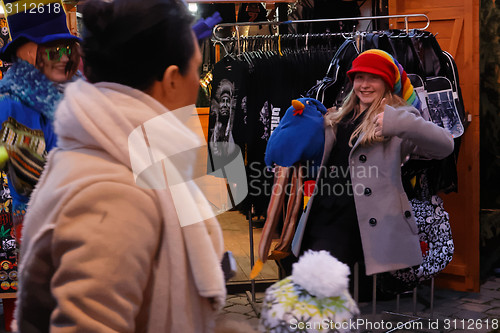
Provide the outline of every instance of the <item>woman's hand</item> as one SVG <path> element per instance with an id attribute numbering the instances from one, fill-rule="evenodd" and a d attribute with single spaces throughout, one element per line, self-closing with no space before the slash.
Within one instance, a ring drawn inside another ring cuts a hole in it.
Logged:
<path id="1" fill-rule="evenodd" d="M 382 137 L 383 120 L 384 112 L 381 112 L 375 116 L 375 121 L 374 119 L 375 125 L 375 135 L 381 137 Z"/>
<path id="2" fill-rule="evenodd" d="M 384 136 L 382 135 L 383 123 L 384 111 L 382 111 L 374 117 L 375 129 L 375 135 L 380 137 Z M 386 99 L 384 97 L 381 102 L 381 109 L 384 110 L 385 108 L 386 103 Z"/>
<path id="3" fill-rule="evenodd" d="M 338 110 L 336 106 L 333 106 L 327 109 L 327 113 L 333 113 L 338 111 L 336 110 Z"/>

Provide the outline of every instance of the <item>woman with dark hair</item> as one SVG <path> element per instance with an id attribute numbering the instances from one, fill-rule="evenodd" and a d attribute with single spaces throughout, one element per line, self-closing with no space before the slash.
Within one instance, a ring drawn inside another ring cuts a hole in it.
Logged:
<path id="1" fill-rule="evenodd" d="M 196 187 L 188 182 L 193 163 L 189 151 L 200 144 L 184 122 L 197 98 L 201 57 L 197 41 L 192 30 L 192 18 L 183 2 L 176 0 L 86 0 L 82 13 L 84 26 L 82 47 L 85 73 L 90 82 L 80 80 L 69 85 L 56 114 L 55 131 L 58 136 L 58 148 L 50 154 L 42 178 L 32 198 L 26 219 L 19 277 L 19 293 L 16 317 L 20 332 L 181 332 L 186 333 L 213 332 L 216 312 L 224 304 L 226 292 L 220 261 L 222 256 L 223 242 L 220 226 L 208 211 L 209 205 Z M 183 162 L 177 165 L 171 154 Z"/>

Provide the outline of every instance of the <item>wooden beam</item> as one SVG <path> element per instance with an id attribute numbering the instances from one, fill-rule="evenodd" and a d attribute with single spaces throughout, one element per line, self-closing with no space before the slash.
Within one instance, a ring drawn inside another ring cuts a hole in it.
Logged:
<path id="1" fill-rule="evenodd" d="M 460 18 L 455 19 L 454 26 L 453 25 L 452 39 L 451 39 L 448 51 L 454 58 L 456 57 L 459 43 L 462 37 L 462 29 L 464 21 L 463 17 L 458 17 Z"/>

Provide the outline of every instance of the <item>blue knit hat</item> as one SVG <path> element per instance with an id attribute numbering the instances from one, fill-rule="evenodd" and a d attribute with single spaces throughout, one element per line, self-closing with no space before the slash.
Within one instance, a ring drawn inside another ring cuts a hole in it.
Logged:
<path id="1" fill-rule="evenodd" d="M 194 24 L 192 28 L 198 40 L 200 41 L 211 36 L 213 27 L 222 21 L 222 18 L 219 12 L 215 12 L 213 15 L 205 19 L 200 19 Z"/>
<path id="2" fill-rule="evenodd" d="M 38 44 L 42 44 L 58 40 L 71 40 L 80 41 L 80 39 L 70 33 L 67 24 L 65 10 L 61 0 L 34 0 L 30 1 L 20 0 L 2 0 L 2 4 L 8 23 L 11 41 L 0 50 L 0 57 L 5 60 L 10 60 L 11 54 L 15 51 L 17 47 L 25 42 L 30 41 Z"/>

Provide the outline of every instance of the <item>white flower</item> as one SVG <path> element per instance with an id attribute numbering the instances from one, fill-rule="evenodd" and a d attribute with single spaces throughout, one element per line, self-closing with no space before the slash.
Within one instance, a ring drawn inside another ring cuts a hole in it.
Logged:
<path id="1" fill-rule="evenodd" d="M 293 265 L 292 276 L 293 282 L 299 285 L 312 295 L 319 298 L 334 297 L 339 296 L 348 288 L 350 271 L 349 267 L 332 256 L 326 251 L 315 251 L 309 250 L 300 257 L 298 262 Z"/>

